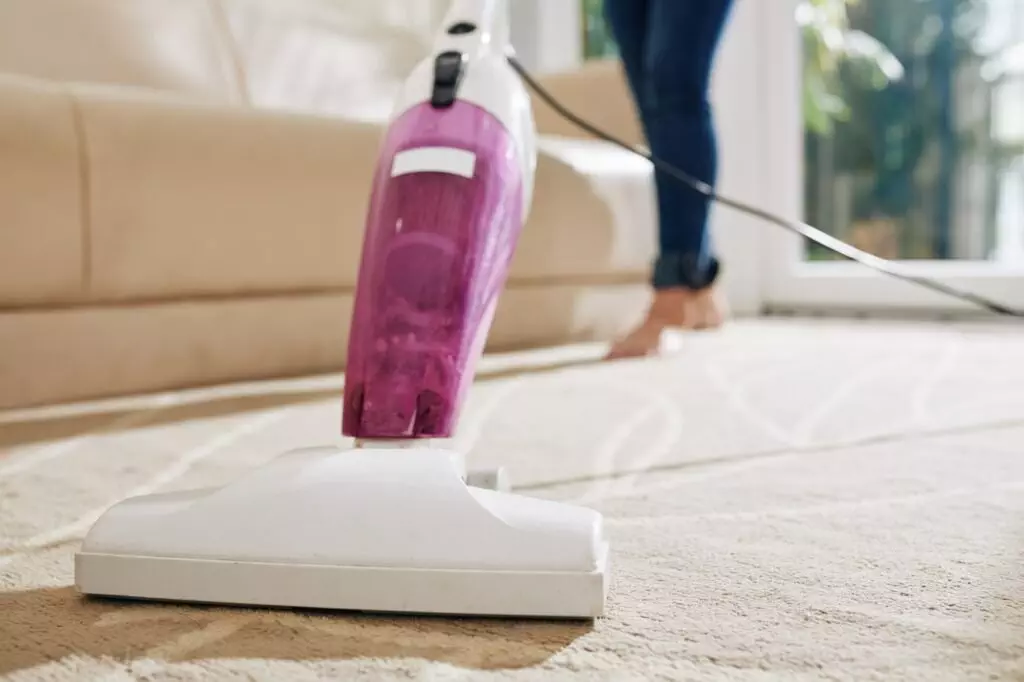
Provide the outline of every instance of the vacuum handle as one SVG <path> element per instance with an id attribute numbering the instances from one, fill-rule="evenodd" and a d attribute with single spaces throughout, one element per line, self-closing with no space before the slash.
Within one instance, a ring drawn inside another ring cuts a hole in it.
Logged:
<path id="1" fill-rule="evenodd" d="M 451 51 L 461 52 L 471 59 L 478 56 L 483 52 L 495 52 L 503 54 L 508 50 L 510 43 L 510 12 L 508 0 L 453 0 L 435 39 L 434 54 Z"/>

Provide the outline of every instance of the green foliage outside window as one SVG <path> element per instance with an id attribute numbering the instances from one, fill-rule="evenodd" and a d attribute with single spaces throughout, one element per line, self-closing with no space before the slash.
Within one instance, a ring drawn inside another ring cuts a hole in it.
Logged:
<path id="1" fill-rule="evenodd" d="M 588 59 L 612 57 L 617 55 L 617 48 L 605 21 L 603 10 L 603 0 L 582 0 L 582 9 L 584 20 L 584 56 Z"/>

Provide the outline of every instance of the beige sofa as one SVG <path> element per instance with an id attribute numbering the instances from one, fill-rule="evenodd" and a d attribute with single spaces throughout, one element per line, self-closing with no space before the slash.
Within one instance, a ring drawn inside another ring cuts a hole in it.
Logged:
<path id="1" fill-rule="evenodd" d="M 223 382 L 337 370 L 343 367 L 352 294 L 372 169 L 394 90 L 430 43 L 428 34 L 372 14 L 376 5 L 358 0 L 6 0 L 0 4 L 0 409 Z M 536 198 L 490 340 L 492 350 L 610 337 L 636 317 L 654 241 L 650 168 L 606 144 L 582 139 L 539 104 L 540 149 Z M 597 64 L 577 73 L 545 77 L 545 82 L 576 109 L 601 105 L 589 115 L 636 142 L 640 137 L 616 64 Z"/>

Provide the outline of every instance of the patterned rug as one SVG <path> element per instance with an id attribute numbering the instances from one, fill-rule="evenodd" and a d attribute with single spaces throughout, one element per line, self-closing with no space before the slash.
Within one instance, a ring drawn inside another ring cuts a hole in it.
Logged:
<path id="1" fill-rule="evenodd" d="M 601 348 L 578 347 L 487 359 L 469 402 L 458 440 L 475 466 L 505 464 L 522 493 L 592 505 L 605 514 L 614 550 L 608 616 L 592 624 L 416 618 L 184 607 L 84 600 L 74 591 L 72 557 L 80 539 L 101 512 L 124 496 L 224 483 L 286 449 L 333 442 L 338 429 L 340 377 L 254 384 L 0 415 L 0 679 L 15 680 L 469 680 L 1024 680 L 1024 332 L 1014 327 L 781 321 L 738 322 L 721 333 L 682 337 L 673 352 L 662 359 L 594 365 Z"/>

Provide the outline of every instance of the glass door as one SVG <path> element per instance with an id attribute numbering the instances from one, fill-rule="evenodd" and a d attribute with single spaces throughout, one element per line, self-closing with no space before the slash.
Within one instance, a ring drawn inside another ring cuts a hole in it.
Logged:
<path id="1" fill-rule="evenodd" d="M 774 0 L 760 3 L 762 33 L 758 65 L 764 109 L 754 124 L 761 131 L 763 196 L 772 209 L 803 220 L 871 254 L 899 261 L 912 271 L 1017 307 L 1024 307 L 1024 0 Z M 792 235 L 774 230 L 764 242 L 764 299 L 770 310 L 876 310 L 886 309 L 970 310 L 970 306 L 872 272 Z"/>

